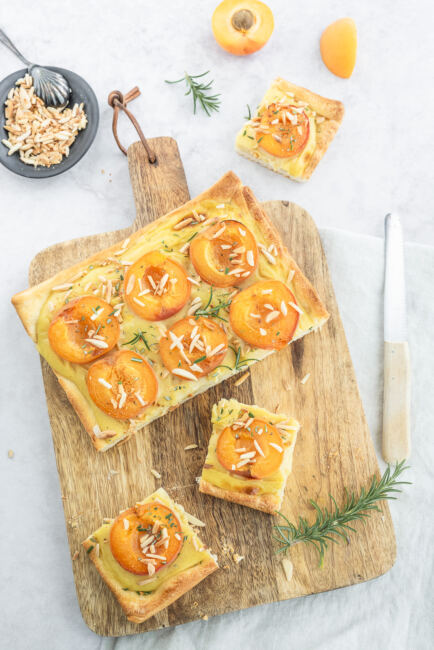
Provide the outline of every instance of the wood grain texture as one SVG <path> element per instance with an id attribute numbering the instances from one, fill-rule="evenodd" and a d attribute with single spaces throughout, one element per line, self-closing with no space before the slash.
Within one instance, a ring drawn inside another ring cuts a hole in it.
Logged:
<path id="1" fill-rule="evenodd" d="M 282 411 L 295 416 L 303 424 L 295 450 L 293 470 L 287 485 L 282 511 L 294 520 L 300 514 L 310 519 L 315 515 L 308 499 L 327 505 L 330 491 L 339 499 L 345 488 L 358 489 L 379 469 L 363 411 L 354 372 L 318 232 L 310 216 L 300 207 L 287 202 L 272 201 L 264 205 L 298 264 L 317 289 L 332 316 L 326 326 L 252 367 L 250 378 L 237 388 L 231 379 L 186 403 L 174 412 L 157 421 L 128 441 L 103 454 L 97 454 L 48 365 L 41 361 L 71 553 L 80 552 L 72 563 L 80 608 L 87 625 L 98 634 L 116 636 L 135 633 L 262 604 L 341 587 L 375 578 L 392 567 L 396 552 L 394 533 L 387 503 L 369 521 L 356 523 L 357 535 L 352 535 L 348 545 L 331 546 L 322 570 L 313 550 L 299 545 L 290 553 L 294 568 L 292 581 L 287 582 L 280 557 L 275 555 L 271 541 L 273 517 L 199 493 L 195 478 L 200 475 L 211 431 L 210 417 L 212 404 L 224 396 Z M 222 568 L 161 613 L 140 625 L 130 624 L 80 546 L 81 541 L 100 524 L 104 516 L 113 516 L 161 485 L 178 501 L 207 524 L 200 537 L 218 554 Z M 138 215 L 131 232 L 190 198 L 176 142 L 166 137 L 150 141 L 159 158 L 159 165 L 153 168 L 146 160 L 138 143 L 129 147 L 128 158 Z M 30 267 L 30 284 L 36 283 L 128 235 L 125 230 L 88 237 L 56 245 L 38 254 Z M 229 546 L 245 558 L 239 565 L 233 560 Z M 199 448 L 184 452 L 185 445 L 196 443 Z M 161 480 L 154 479 L 150 467 L 161 473 Z M 309 372 L 311 377 L 304 385 L 299 382 Z"/>

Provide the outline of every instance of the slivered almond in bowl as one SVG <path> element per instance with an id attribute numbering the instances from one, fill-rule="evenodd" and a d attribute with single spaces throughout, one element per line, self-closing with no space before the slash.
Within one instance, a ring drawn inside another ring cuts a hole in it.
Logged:
<path id="1" fill-rule="evenodd" d="M 32 77 L 28 74 L 17 80 L 15 86 L 10 89 L 5 105 L 5 113 L 6 121 L 3 128 L 8 132 L 8 139 L 2 139 L 2 143 L 9 149 L 8 154 L 10 156 L 17 152 L 21 161 L 27 165 L 49 167 L 62 161 L 63 157 L 67 157 L 79 131 L 85 129 L 87 125 L 87 118 L 83 104 L 76 104 L 71 108 L 59 108 L 47 107 L 41 99 L 35 94 Z"/>

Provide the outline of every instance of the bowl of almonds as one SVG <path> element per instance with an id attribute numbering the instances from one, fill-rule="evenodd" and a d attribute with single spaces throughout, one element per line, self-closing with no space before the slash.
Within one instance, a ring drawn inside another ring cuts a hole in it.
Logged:
<path id="1" fill-rule="evenodd" d="M 34 91 L 32 77 L 25 69 L 11 74 L 0 82 L 0 163 L 15 173 L 30 178 L 46 178 L 60 174 L 73 166 L 86 154 L 93 142 L 98 128 L 99 118 L 98 102 L 92 89 L 84 79 L 71 71 L 49 66 L 49 68 L 64 75 L 68 82 L 72 91 L 68 105 L 60 108 L 46 106 Z"/>

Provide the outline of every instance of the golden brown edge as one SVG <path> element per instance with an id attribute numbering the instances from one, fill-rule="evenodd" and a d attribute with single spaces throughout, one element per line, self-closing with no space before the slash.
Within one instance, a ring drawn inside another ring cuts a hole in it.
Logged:
<path id="1" fill-rule="evenodd" d="M 277 509 L 281 506 L 283 494 L 273 493 L 256 495 L 228 490 L 214 485 L 202 478 L 199 483 L 199 491 L 206 494 L 247 507 L 265 512 L 269 514 L 275 514 Z"/>
<path id="2" fill-rule="evenodd" d="M 292 281 L 293 285 L 296 287 L 297 299 L 304 311 L 308 313 L 319 321 L 318 325 L 323 324 L 329 318 L 329 314 L 322 302 L 317 292 L 311 283 L 298 266 L 283 243 L 279 233 L 249 187 L 244 186 L 242 191 L 246 203 L 250 212 L 256 221 L 260 224 L 260 228 L 265 232 L 267 237 L 277 247 L 278 255 L 294 274 Z M 301 336 L 305 335 L 308 332 L 303 332 Z"/>
<path id="3" fill-rule="evenodd" d="M 160 588 L 148 596 L 141 596 L 131 591 L 124 591 L 116 579 L 110 575 L 94 548 L 88 554 L 102 578 L 114 595 L 121 606 L 129 621 L 136 623 L 141 623 L 168 606 L 199 583 L 208 575 L 218 569 L 218 565 L 211 554 L 207 560 L 171 578 Z M 88 537 L 82 544 L 87 552 L 94 544 Z"/>

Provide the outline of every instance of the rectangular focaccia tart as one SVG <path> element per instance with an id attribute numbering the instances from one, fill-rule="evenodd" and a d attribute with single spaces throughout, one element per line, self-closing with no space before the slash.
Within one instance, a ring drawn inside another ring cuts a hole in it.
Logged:
<path id="1" fill-rule="evenodd" d="M 153 222 L 127 239 L 58 274 L 52 278 L 14 296 L 12 300 L 27 331 L 54 372 L 97 449 L 104 451 L 192 397 L 206 390 L 320 326 L 327 320 L 328 314 L 317 293 L 285 248 L 278 233 L 251 191 L 230 171 L 211 188 L 171 213 Z"/>
<path id="2" fill-rule="evenodd" d="M 334 137 L 343 119 L 344 107 L 340 101 L 325 98 L 308 90 L 277 77 L 266 93 L 255 113 L 243 127 L 237 136 L 235 148 L 240 154 L 296 181 L 307 181 L 323 156 Z"/>
<path id="3" fill-rule="evenodd" d="M 172 603 L 218 568 L 216 557 L 206 548 L 190 525 L 191 522 L 203 525 L 199 520 L 185 512 L 184 508 L 172 500 L 164 489 L 160 488 L 145 499 L 119 514 L 116 519 L 105 519 L 103 524 L 82 543 L 105 583 L 117 599 L 128 619 L 135 623 L 141 623 Z"/>
<path id="4" fill-rule="evenodd" d="M 292 468 L 293 453 L 300 424 L 293 418 L 283 414 L 273 413 L 259 406 L 242 404 L 234 399 L 222 399 L 212 408 L 212 433 L 209 443 L 207 455 L 199 485 L 200 491 L 210 495 L 272 514 L 280 508 L 283 498 L 286 482 Z"/>

